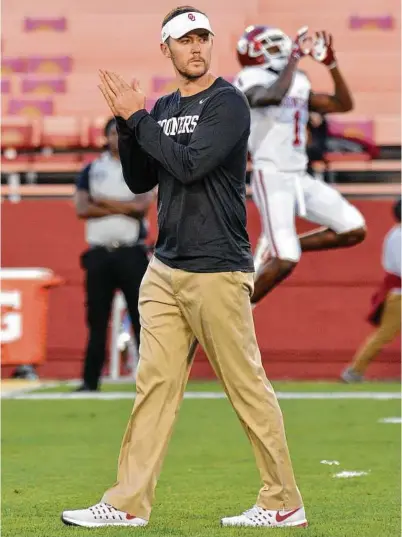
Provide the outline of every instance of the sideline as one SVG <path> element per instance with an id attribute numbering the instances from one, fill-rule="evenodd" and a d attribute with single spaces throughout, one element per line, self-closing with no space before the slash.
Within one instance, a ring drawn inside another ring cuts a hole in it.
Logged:
<path id="1" fill-rule="evenodd" d="M 275 393 L 279 399 L 284 400 L 401 400 L 401 392 L 283 392 L 279 391 Z M 25 400 L 111 400 L 133 400 L 135 397 L 135 393 L 125 392 L 94 392 L 60 393 L 33 393 L 21 392 L 2 393 L 2 399 Z M 222 392 L 190 392 L 184 392 L 184 399 L 225 399 L 226 395 Z"/>

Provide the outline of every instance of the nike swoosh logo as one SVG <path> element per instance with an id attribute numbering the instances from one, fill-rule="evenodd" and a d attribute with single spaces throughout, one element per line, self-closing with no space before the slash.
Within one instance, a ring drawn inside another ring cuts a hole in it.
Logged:
<path id="1" fill-rule="evenodd" d="M 284 521 L 300 510 L 302 508 L 298 508 L 294 510 L 286 513 L 287 514 L 281 515 L 279 512 L 279 510 L 276 514 L 276 522 L 278 522 L 279 523 Z"/>
<path id="2" fill-rule="evenodd" d="M 131 515 L 127 513 L 126 515 L 126 519 L 129 520 L 131 520 L 137 518 L 136 516 Z"/>
<path id="3" fill-rule="evenodd" d="M 199 101 L 199 104 L 203 104 L 208 98 L 209 97 L 206 98 Z"/>

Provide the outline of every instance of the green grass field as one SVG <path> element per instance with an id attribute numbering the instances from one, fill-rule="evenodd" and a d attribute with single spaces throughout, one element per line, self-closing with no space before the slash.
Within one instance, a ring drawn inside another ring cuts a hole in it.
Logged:
<path id="1" fill-rule="evenodd" d="M 346 537 L 400 537 L 400 424 L 379 424 L 378 419 L 400 416 L 401 400 L 281 400 L 290 448 L 299 485 L 303 495 L 310 526 L 306 529 L 240 529 L 220 528 L 219 521 L 222 516 L 237 514 L 253 505 L 260 483 L 249 444 L 227 399 L 187 399 L 183 403 L 158 488 L 151 522 L 147 528 L 109 528 L 90 530 L 62 526 L 60 519 L 61 510 L 85 507 L 98 501 L 102 493 L 114 481 L 120 441 L 132 406 L 131 400 L 3 400 L 2 405 L 2 537 L 81 537 L 90 534 L 106 536 L 117 535 L 204 537 L 267 534 L 271 536 Z M 277 383 L 277 390 L 294 392 L 327 391 L 400 391 L 398 384 L 367 384 L 356 387 L 318 383 Z M 369 475 L 346 479 L 333 478 L 334 474 L 344 470 L 366 471 Z M 190 385 L 188 390 L 219 391 L 214 383 L 198 383 Z M 105 385 L 104 390 L 120 391 L 133 390 L 130 385 Z M 340 461 L 340 466 L 330 466 L 319 463 L 323 459 Z"/>
<path id="2" fill-rule="evenodd" d="M 394 382 L 367 382 L 359 384 L 350 385 L 339 382 L 339 383 L 319 381 L 314 382 L 310 381 L 301 381 L 297 382 L 291 381 L 277 381 L 272 383 L 276 391 L 313 392 L 354 392 L 361 391 L 365 392 L 384 391 L 401 391 L 401 384 Z M 189 381 L 187 391 L 208 391 L 221 392 L 224 390 L 219 382 Z M 135 385 L 132 383 L 121 383 L 104 382 L 101 387 L 101 392 L 135 392 Z M 68 382 L 62 383 L 55 387 L 45 387 L 34 391 L 37 393 L 64 393 L 71 392 L 74 388 Z"/>

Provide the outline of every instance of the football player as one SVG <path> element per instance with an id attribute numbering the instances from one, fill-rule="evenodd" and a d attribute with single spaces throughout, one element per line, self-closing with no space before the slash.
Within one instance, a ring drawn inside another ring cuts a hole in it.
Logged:
<path id="1" fill-rule="evenodd" d="M 365 222 L 362 214 L 337 191 L 321 181 L 315 179 L 307 173 L 306 128 L 310 110 L 323 114 L 349 112 L 353 106 L 351 94 L 337 64 L 331 35 L 323 31 L 317 32 L 313 41 L 308 36 L 308 27 L 301 28 L 293 42 L 281 29 L 265 26 L 250 26 L 245 31 L 237 44 L 237 57 L 243 68 L 233 82 L 246 96 L 251 108 L 251 132 L 249 140 L 249 148 L 253 162 L 252 188 L 253 198 L 259 210 L 262 226 L 262 232 L 255 254 L 256 279 L 252 303 L 256 303 L 260 300 L 293 271 L 299 260 L 302 252 L 354 246 L 364 240 L 366 233 Z M 313 93 L 307 74 L 298 69 L 299 61 L 307 54 L 328 69 L 334 84 L 334 94 Z M 296 233 L 295 220 L 296 214 L 324 227 L 300 236 Z"/>

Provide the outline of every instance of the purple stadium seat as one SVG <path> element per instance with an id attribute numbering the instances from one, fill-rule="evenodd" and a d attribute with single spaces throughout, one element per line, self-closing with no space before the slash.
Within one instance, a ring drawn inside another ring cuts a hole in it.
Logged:
<path id="1" fill-rule="evenodd" d="M 11 81 L 8 79 L 1 78 L 1 94 L 7 94 L 11 93 Z"/>
<path id="2" fill-rule="evenodd" d="M 52 99 L 38 100 L 11 99 L 8 105 L 8 111 L 7 111 L 9 115 L 21 115 L 31 117 L 39 117 L 45 115 L 52 115 L 54 111 L 54 105 Z"/>
<path id="3" fill-rule="evenodd" d="M 1 67 L 2 75 L 8 74 L 19 73 L 26 73 L 27 69 L 27 66 L 25 58 L 15 57 L 2 57 Z"/>
<path id="4" fill-rule="evenodd" d="M 28 57 L 26 61 L 27 61 L 27 72 L 30 73 L 58 74 L 66 74 L 71 72 L 72 68 L 72 58 L 67 56 L 57 57 L 53 57 L 40 56 L 36 57 Z"/>
<path id="5" fill-rule="evenodd" d="M 349 17 L 349 25 L 350 29 L 355 30 L 393 30 L 395 25 L 395 20 L 391 15 L 371 16 L 360 16 L 354 15 Z"/>
<path id="6" fill-rule="evenodd" d="M 50 31 L 61 32 L 66 31 L 67 27 L 67 19 L 64 17 L 51 17 L 47 18 L 41 17 L 26 17 L 24 20 L 24 30 L 27 32 L 46 31 Z"/>
<path id="7" fill-rule="evenodd" d="M 22 79 L 21 89 L 22 93 L 35 94 L 45 94 L 66 93 L 66 79 L 62 78 L 57 78 L 52 79 L 33 77 L 27 77 Z"/>

